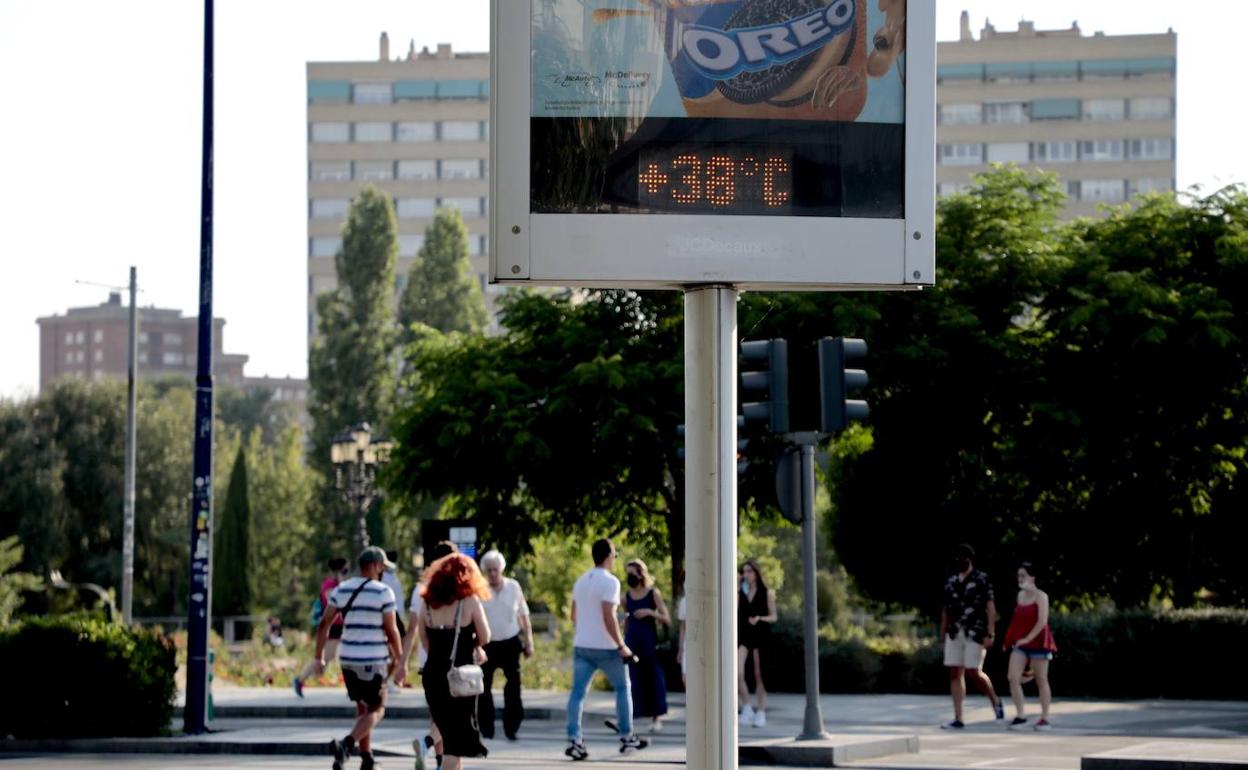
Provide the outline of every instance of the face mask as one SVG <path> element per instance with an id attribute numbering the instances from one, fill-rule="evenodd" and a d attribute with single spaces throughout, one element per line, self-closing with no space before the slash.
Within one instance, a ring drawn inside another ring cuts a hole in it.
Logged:
<path id="1" fill-rule="evenodd" d="M 641 582 L 640 578 L 636 575 L 631 573 L 627 577 L 627 582 L 630 587 L 637 587 Z"/>
<path id="2" fill-rule="evenodd" d="M 748 594 L 750 588 L 750 584 L 747 580 L 743 579 L 741 583 L 741 592 Z"/>

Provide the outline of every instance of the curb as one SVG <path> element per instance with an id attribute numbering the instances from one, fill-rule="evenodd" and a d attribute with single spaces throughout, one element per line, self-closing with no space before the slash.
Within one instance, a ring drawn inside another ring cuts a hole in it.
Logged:
<path id="1" fill-rule="evenodd" d="M 217 720 L 226 719 L 339 720 L 353 720 L 356 716 L 356 709 L 351 705 L 267 706 L 223 705 L 213 707 L 213 718 Z M 389 706 L 385 708 L 387 718 L 427 720 L 431 717 L 427 706 Z M 552 708 L 531 708 L 525 707 L 524 714 L 526 720 L 550 720 L 556 717 L 563 719 L 562 713 L 557 715 Z M 175 707 L 174 718 L 180 720 L 184 715 L 184 707 Z"/>
<path id="2" fill-rule="evenodd" d="M 855 762 L 899 754 L 919 753 L 919 738 L 916 734 L 895 736 L 858 738 L 815 741 L 799 741 L 789 738 L 755 744 L 740 745 L 738 749 L 739 759 L 742 763 L 776 765 L 796 767 L 835 767 Z"/>

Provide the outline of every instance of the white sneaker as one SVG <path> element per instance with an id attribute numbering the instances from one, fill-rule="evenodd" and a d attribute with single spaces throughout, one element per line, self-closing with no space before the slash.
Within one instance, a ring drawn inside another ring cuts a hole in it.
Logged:
<path id="1" fill-rule="evenodd" d="M 664 726 L 662 720 L 658 718 L 654 718 L 649 729 L 649 733 L 658 733 L 662 731 Z"/>
<path id="2" fill-rule="evenodd" d="M 755 711 L 752 721 L 752 726 L 758 728 L 766 726 L 766 720 L 765 711 L 760 709 Z"/>
<path id="3" fill-rule="evenodd" d="M 739 722 L 741 726 L 749 726 L 753 721 L 755 712 L 753 708 L 750 704 L 746 704 L 742 709 L 739 716 Z"/>

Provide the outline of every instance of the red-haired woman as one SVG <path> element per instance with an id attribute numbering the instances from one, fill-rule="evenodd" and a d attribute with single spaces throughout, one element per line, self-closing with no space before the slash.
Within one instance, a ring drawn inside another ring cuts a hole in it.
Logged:
<path id="1" fill-rule="evenodd" d="M 490 641 L 490 631 L 481 601 L 491 596 L 487 582 L 474 561 L 463 554 L 453 553 L 429 565 L 421 592 L 425 608 L 419 619 L 419 638 L 428 655 L 422 677 L 425 697 L 442 740 L 437 752 L 442 755 L 442 770 L 461 770 L 463 757 L 486 757 L 487 751 L 480 739 L 475 697 L 451 697 L 447 677 L 450 667 L 485 661 L 482 647 Z M 459 621 L 459 638 L 452 665 L 452 651 L 455 641 L 457 617 Z"/>

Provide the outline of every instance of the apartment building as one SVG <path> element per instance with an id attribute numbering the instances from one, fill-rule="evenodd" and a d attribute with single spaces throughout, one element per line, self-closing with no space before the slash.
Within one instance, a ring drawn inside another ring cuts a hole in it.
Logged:
<path id="1" fill-rule="evenodd" d="M 1176 36 L 1172 30 L 1162 34 L 1134 35 L 1083 34 L 1076 21 L 1069 29 L 1037 30 L 1033 22 L 1021 21 L 1016 31 L 1002 32 L 987 22 L 977 39 L 972 32 L 968 13 L 962 12 L 960 40 L 938 43 L 938 77 L 937 182 L 940 195 L 963 190 L 972 176 L 997 161 L 1058 172 L 1069 196 L 1068 216 L 1096 215 L 1099 205 L 1121 203 L 1137 193 L 1175 190 Z"/>
<path id="2" fill-rule="evenodd" d="M 334 256 L 342 245 L 341 231 L 351 199 L 363 185 L 372 184 L 394 197 L 398 223 L 399 257 L 396 302 L 404 287 L 408 271 L 423 242 L 425 231 L 439 206 L 459 208 L 470 232 L 469 249 L 473 267 L 485 291 L 488 261 L 489 61 L 487 53 L 455 53 L 449 45 L 438 45 L 436 51 L 409 49 L 405 56 L 391 58 L 388 36 L 382 32 L 377 60 L 356 62 L 311 62 L 307 64 L 308 134 L 308 253 L 307 328 L 309 345 L 317 333 L 316 296 L 336 287 Z"/>
<path id="3" fill-rule="evenodd" d="M 40 331 L 40 389 L 64 378 L 90 379 L 96 381 L 108 378 L 125 380 L 128 374 L 129 308 L 122 302 L 121 293 L 112 292 L 103 304 L 69 309 L 65 313 L 37 318 Z M 137 362 L 140 378 L 158 378 L 168 376 L 196 377 L 197 365 L 197 317 L 183 317 L 181 310 L 147 307 L 139 309 L 140 327 Z M 250 356 L 242 354 L 225 354 L 223 342 L 224 319 L 216 318 L 214 322 L 214 375 L 217 382 L 238 387 L 245 387 L 243 369 Z"/>

